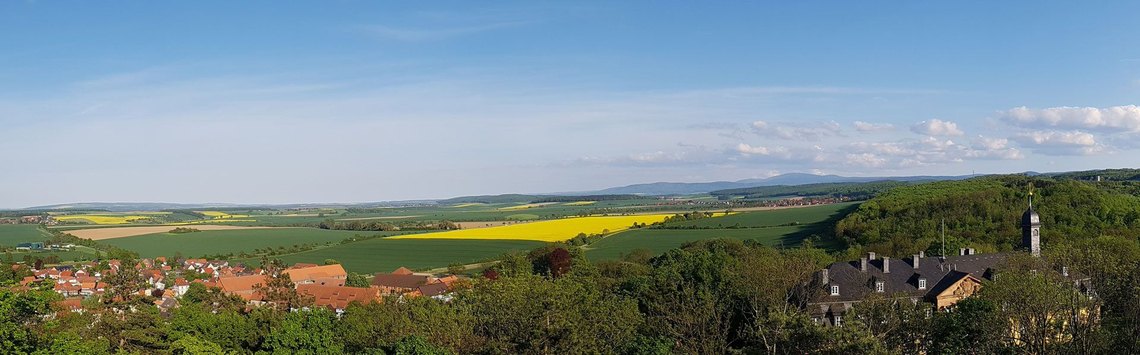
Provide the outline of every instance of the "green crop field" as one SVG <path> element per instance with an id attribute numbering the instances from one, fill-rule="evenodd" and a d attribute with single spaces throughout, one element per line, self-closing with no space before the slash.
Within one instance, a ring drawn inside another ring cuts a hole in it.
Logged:
<path id="1" fill-rule="evenodd" d="M 699 228 L 726 228 L 731 226 L 746 227 L 766 227 L 787 225 L 791 223 L 806 224 L 819 223 L 834 217 L 838 214 L 846 214 L 845 210 L 857 205 L 857 203 L 844 203 L 839 204 L 761 211 L 742 212 L 727 216 L 689 221 L 671 222 L 670 226 L 684 227 L 689 226 L 695 226 Z"/>
<path id="2" fill-rule="evenodd" d="M 15 247 L 18 243 L 29 242 L 42 241 L 46 240 L 49 236 L 46 232 L 42 230 L 38 224 L 20 224 L 18 225 L 0 225 L 0 246 L 4 246 Z"/>
<path id="3" fill-rule="evenodd" d="M 380 238 L 332 246 L 294 254 L 283 255 L 277 257 L 289 265 L 297 262 L 322 264 L 326 259 L 336 259 L 350 272 L 363 273 L 388 272 L 402 266 L 418 270 L 442 267 L 455 263 L 471 263 L 494 258 L 512 250 L 525 251 L 540 247 L 545 243 L 529 241 L 483 240 L 405 239 L 390 239 Z M 256 264 L 256 259 L 239 260 Z"/>
<path id="4" fill-rule="evenodd" d="M 590 245 L 587 251 L 587 256 L 592 260 L 616 259 L 636 249 L 647 249 L 656 255 L 671 249 L 678 248 L 686 243 L 700 240 L 722 238 L 748 240 L 757 240 L 765 244 L 777 246 L 782 245 L 790 246 L 799 244 L 802 239 L 809 235 L 800 235 L 806 227 L 802 226 L 779 227 L 744 229 L 698 229 L 694 230 L 642 229 L 626 231 L 604 239 Z"/>
<path id="5" fill-rule="evenodd" d="M 398 233 L 386 232 L 333 231 L 311 228 L 283 228 L 277 229 L 231 230 L 204 231 L 184 234 L 161 233 L 121 238 L 101 240 L 101 242 L 137 252 L 143 257 L 170 256 L 178 252 L 187 257 L 195 257 L 208 254 L 217 254 L 251 252 L 256 248 L 276 247 L 290 247 L 294 245 L 314 243 L 324 244 L 329 242 L 338 243 L 342 240 L 358 235 L 367 236 L 380 234 L 393 235 Z"/>
<path id="6" fill-rule="evenodd" d="M 695 225 L 699 227 L 713 227 L 709 229 L 637 229 L 619 233 L 589 245 L 586 255 L 593 260 L 615 259 L 636 249 L 647 249 L 656 255 L 681 246 L 686 243 L 705 239 L 724 238 L 747 240 L 756 240 L 767 245 L 778 246 L 795 246 L 811 235 L 827 235 L 834 222 L 841 218 L 854 209 L 858 205 L 851 203 L 791 209 L 749 212 L 723 217 L 671 223 L 670 226 L 680 226 Z M 730 226 L 738 223 L 742 227 L 754 228 L 715 228 L 719 225 Z M 821 247 L 831 247 L 829 243 L 821 243 Z M 799 225 L 785 225 L 792 222 L 799 222 Z"/>
<path id="7" fill-rule="evenodd" d="M 10 255 L 13 261 L 23 261 L 25 256 L 29 256 L 32 260 L 37 259 L 45 259 L 50 256 L 55 255 L 62 261 L 89 261 L 98 259 L 98 255 L 95 250 L 89 248 L 85 249 L 79 249 L 68 251 L 44 251 L 12 252 L 3 254 L 5 259 Z"/>

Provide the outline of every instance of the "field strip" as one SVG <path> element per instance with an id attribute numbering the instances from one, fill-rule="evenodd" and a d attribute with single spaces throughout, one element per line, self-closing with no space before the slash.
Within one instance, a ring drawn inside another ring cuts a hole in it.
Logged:
<path id="1" fill-rule="evenodd" d="M 690 210 L 660 211 L 621 212 L 623 213 L 620 215 L 644 215 L 667 214 L 681 214 L 695 212 L 722 212 L 729 210 L 737 212 L 765 211 L 801 208 L 824 206 L 830 205 L 832 204 L 817 204 L 815 205 L 774 206 L 776 207 L 763 206 L 759 207 L 730 208 L 701 208 Z"/>
<path id="2" fill-rule="evenodd" d="M 631 228 L 633 223 L 649 224 L 662 221 L 672 215 L 662 214 L 655 215 L 609 216 L 576 217 L 491 227 L 471 229 L 464 229 L 442 232 L 394 236 L 387 239 L 456 239 L 479 240 L 483 239 L 492 240 L 525 240 L 547 242 L 555 242 L 568 240 L 582 233 L 588 234 L 613 233 Z"/>
<path id="3" fill-rule="evenodd" d="M 412 215 L 410 216 L 390 216 L 368 217 L 347 218 L 335 219 L 338 221 L 348 221 L 369 220 L 376 220 L 399 219 L 403 219 L 421 217 L 420 215 Z"/>
<path id="4" fill-rule="evenodd" d="M 147 226 L 145 227 L 128 227 L 106 228 L 100 228 L 72 230 L 66 232 L 77 237 L 95 240 L 101 240 L 128 237 L 142 235 L 168 232 L 179 226 Z M 262 229 L 281 228 L 279 227 L 252 227 L 221 225 L 194 225 L 187 227 L 202 231 L 219 230 L 258 229 Z"/>

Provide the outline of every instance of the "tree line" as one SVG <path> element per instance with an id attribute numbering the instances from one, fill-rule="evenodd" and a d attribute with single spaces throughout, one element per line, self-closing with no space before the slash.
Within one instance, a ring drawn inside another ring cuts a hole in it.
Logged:
<path id="1" fill-rule="evenodd" d="M 195 283 L 181 301 L 181 306 L 165 313 L 152 306 L 156 296 L 133 293 L 142 281 L 132 273 L 133 263 L 123 262 L 124 270 L 107 278 L 108 294 L 84 301 L 85 313 L 62 312 L 51 318 L 58 296 L 45 284 L 24 292 L 0 290 L 0 341 L 8 352 L 53 354 L 162 353 L 386 353 L 404 354 L 513 353 L 527 354 L 594 353 L 651 354 L 688 353 L 844 354 L 855 353 L 1135 353 L 1140 351 L 1140 297 L 1140 245 L 1132 238 L 1096 237 L 1050 248 L 1045 258 L 1013 257 L 994 281 L 987 281 L 980 293 L 959 303 L 952 312 L 930 311 L 925 304 L 885 297 L 860 303 L 846 315 L 843 327 L 825 326 L 813 320 L 804 307 L 821 288 L 813 286 L 814 273 L 836 259 L 812 245 L 788 250 L 735 240 L 705 240 L 654 257 L 645 252 L 632 253 L 621 260 L 590 262 L 578 248 L 555 244 L 525 253 L 511 253 L 456 292 L 450 303 L 427 298 L 389 298 L 376 303 L 350 305 L 341 315 L 315 306 L 294 291 L 279 262 L 264 263 L 272 278 L 261 289 L 270 306 L 247 308 L 241 299 Z M 1097 298 L 1082 298 L 1056 270 L 1063 264 L 1093 279 Z"/>

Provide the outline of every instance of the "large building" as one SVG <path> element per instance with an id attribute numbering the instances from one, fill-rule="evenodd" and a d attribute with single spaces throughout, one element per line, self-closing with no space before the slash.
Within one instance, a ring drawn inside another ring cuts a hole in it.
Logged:
<path id="1" fill-rule="evenodd" d="M 978 254 L 972 248 L 962 248 L 956 255 L 943 257 L 928 257 L 921 253 L 901 260 L 869 253 L 858 261 L 837 262 L 818 272 L 813 284 L 823 289 L 809 301 L 808 310 L 816 321 L 842 327 L 844 313 L 862 301 L 876 295 L 888 298 L 908 298 L 912 301 L 929 303 L 932 309 L 943 309 L 951 306 L 958 301 L 973 294 L 983 286 L 983 280 L 992 281 L 997 273 L 997 269 L 1012 253 Z M 1033 209 L 1031 198 L 1028 207 L 1022 217 L 1022 249 L 1034 256 L 1040 256 L 1040 215 Z M 1063 274 L 1068 277 L 1077 277 L 1070 276 L 1066 267 Z"/>

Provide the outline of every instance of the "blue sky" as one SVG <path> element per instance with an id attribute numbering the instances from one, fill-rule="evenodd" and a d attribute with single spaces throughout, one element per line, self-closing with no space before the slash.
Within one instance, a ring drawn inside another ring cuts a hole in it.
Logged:
<path id="1" fill-rule="evenodd" d="M 414 2 L 147 2 L 11 1 L 0 4 L 0 200 L 0 208 L 83 201 L 238 202 L 242 203 L 357 202 L 493 193 L 579 191 L 640 182 L 733 180 L 796 172 L 860 175 L 956 174 L 1136 167 L 1140 157 L 1140 33 L 1133 24 L 1140 2 L 810 2 L 431 2 L 429 8 Z"/>

